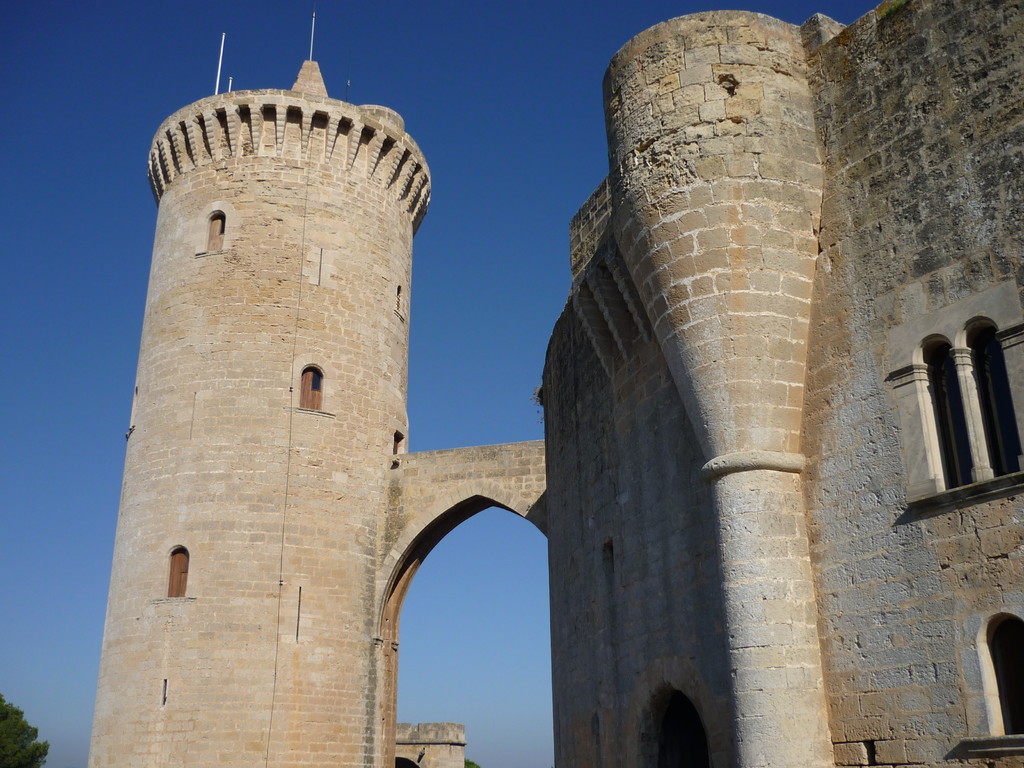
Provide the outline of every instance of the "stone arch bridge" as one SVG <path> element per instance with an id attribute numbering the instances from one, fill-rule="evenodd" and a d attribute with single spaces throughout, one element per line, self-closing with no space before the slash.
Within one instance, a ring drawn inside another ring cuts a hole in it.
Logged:
<path id="1" fill-rule="evenodd" d="M 388 479 L 388 512 L 383 526 L 377 573 L 376 596 L 377 643 L 380 649 L 378 673 L 384 682 L 380 716 L 384 746 L 393 750 L 397 692 L 399 621 L 403 602 L 416 571 L 434 546 L 458 525 L 480 511 L 493 507 L 505 509 L 527 519 L 547 536 L 544 496 L 546 482 L 543 441 L 526 442 L 403 454 L 393 457 Z M 385 765 L 394 764 L 394 755 L 388 755 Z"/>

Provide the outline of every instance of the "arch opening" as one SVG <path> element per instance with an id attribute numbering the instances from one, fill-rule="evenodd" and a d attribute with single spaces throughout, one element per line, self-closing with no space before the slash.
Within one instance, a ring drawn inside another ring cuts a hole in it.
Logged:
<path id="1" fill-rule="evenodd" d="M 703 719 L 692 699 L 676 687 L 679 682 L 659 684 L 641 715 L 638 725 L 639 751 L 637 764 L 646 768 L 710 768 L 712 764 L 708 736 Z"/>
<path id="2" fill-rule="evenodd" d="M 388 584 L 380 625 L 385 657 L 385 693 L 382 716 L 385 743 L 390 749 L 395 722 L 447 721 L 465 723 L 471 756 L 487 765 L 486 741 L 509 734 L 508 744 L 527 744 L 536 751 L 534 731 L 523 738 L 524 729 L 540 721 L 549 749 L 541 741 L 539 757 L 524 762 L 552 761 L 550 702 L 550 649 L 546 540 L 515 518 L 522 516 L 491 498 L 476 495 L 454 505 L 427 525 L 404 551 Z M 398 674 L 399 623 L 402 619 L 402 672 Z"/>
<path id="3" fill-rule="evenodd" d="M 946 339 L 933 339 L 926 342 L 924 350 L 924 361 L 927 367 L 929 386 L 933 408 L 943 472 L 945 488 L 955 488 L 969 483 L 973 466 L 964 405 L 951 344 Z"/>
<path id="4" fill-rule="evenodd" d="M 661 720 L 658 738 L 658 751 L 657 768 L 710 768 L 709 752 L 706 734 L 698 712 L 688 697 L 678 691 L 673 691 Z"/>

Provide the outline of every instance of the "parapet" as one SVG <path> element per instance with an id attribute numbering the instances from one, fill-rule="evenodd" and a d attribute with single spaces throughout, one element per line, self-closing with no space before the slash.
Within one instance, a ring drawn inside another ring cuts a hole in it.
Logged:
<path id="1" fill-rule="evenodd" d="M 464 725 L 458 723 L 443 722 L 439 723 L 420 723 L 416 724 L 404 723 L 396 723 L 396 744 L 447 744 L 464 746 L 466 742 Z"/>
<path id="2" fill-rule="evenodd" d="M 230 92 L 203 99 L 179 110 L 164 121 L 154 137 L 149 157 L 149 179 L 157 202 L 168 186 L 181 176 L 202 167 L 248 157 L 280 158 L 297 166 L 343 175 L 358 175 L 363 181 L 387 187 L 406 207 L 416 229 L 425 214 L 430 198 L 429 169 L 420 149 L 404 129 L 403 119 L 390 109 L 374 105 L 359 106 L 315 94 L 270 89 Z"/>
<path id="3" fill-rule="evenodd" d="M 572 275 L 574 280 L 586 266 L 599 247 L 608 238 L 611 213 L 611 196 L 607 178 L 606 177 L 570 221 L 570 263 Z"/>

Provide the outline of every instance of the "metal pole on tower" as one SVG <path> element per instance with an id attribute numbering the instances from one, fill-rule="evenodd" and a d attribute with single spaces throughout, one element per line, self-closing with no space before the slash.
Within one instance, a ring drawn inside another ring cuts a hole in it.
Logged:
<path id="1" fill-rule="evenodd" d="M 219 89 L 223 57 L 224 48 L 226 33 L 222 33 L 222 36 L 219 55 L 215 87 L 215 95 L 219 94 Z"/>
<path id="2" fill-rule="evenodd" d="M 312 15 L 310 43 L 309 60 L 313 61 L 313 48 L 315 29 L 315 22 L 316 18 L 315 3 Z"/>

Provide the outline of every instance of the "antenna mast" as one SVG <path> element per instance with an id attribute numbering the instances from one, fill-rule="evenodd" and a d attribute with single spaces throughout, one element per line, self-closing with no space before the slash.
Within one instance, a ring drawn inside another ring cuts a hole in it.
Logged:
<path id="1" fill-rule="evenodd" d="M 219 89 L 221 74 L 223 56 L 226 33 L 222 33 L 222 37 L 220 47 L 215 87 L 215 95 L 219 94 Z"/>
<path id="2" fill-rule="evenodd" d="M 314 1 L 314 5 L 312 13 L 311 32 L 310 39 L 309 60 L 312 61 L 313 59 L 313 48 L 315 29 L 316 12 L 315 8 L 316 6 Z"/>

